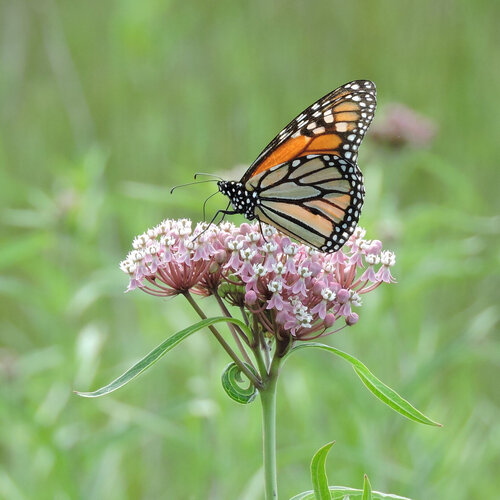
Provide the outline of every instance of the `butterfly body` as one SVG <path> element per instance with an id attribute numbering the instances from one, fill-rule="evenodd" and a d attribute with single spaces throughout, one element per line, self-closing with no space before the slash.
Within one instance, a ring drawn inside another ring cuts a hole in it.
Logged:
<path id="1" fill-rule="evenodd" d="M 243 214 L 248 220 L 252 220 L 256 218 L 255 213 L 255 206 L 259 203 L 257 191 L 249 192 L 241 182 L 231 181 L 219 181 L 217 184 L 220 192 L 228 197 L 235 212 Z"/>
<path id="2" fill-rule="evenodd" d="M 272 225 L 292 237 L 324 252 L 335 252 L 341 248 L 353 232 L 358 222 L 365 193 L 362 174 L 357 165 L 357 150 L 374 114 L 376 99 L 375 84 L 366 80 L 357 80 L 340 87 L 317 101 L 286 126 L 264 150 L 246 172 L 240 181 L 218 181 L 219 191 L 228 197 L 233 208 L 232 213 L 240 213 L 250 220 L 256 219 Z"/>

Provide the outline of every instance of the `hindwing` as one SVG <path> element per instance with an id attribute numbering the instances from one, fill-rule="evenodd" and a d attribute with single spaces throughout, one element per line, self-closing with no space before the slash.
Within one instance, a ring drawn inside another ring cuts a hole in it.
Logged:
<path id="1" fill-rule="evenodd" d="M 355 164 L 337 155 L 307 155 L 268 169 L 252 177 L 246 182 L 245 187 L 248 191 L 257 193 L 257 203 L 254 214 L 260 221 L 273 225 L 285 233 L 307 244 L 326 252 L 333 252 L 340 249 L 352 233 L 359 219 L 364 196 L 363 176 Z"/>

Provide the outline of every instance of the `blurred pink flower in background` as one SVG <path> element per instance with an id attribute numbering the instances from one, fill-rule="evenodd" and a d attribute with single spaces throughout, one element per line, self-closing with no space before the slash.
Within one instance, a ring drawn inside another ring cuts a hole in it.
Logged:
<path id="1" fill-rule="evenodd" d="M 393 103 L 386 106 L 377 122 L 373 124 L 369 135 L 376 141 L 395 147 L 399 147 L 407 145 L 417 148 L 427 147 L 431 143 L 437 132 L 437 126 L 432 120 L 418 113 L 405 105 L 397 103 Z"/>

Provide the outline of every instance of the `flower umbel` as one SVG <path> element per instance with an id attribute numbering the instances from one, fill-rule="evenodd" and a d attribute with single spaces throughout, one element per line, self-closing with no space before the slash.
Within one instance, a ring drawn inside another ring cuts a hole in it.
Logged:
<path id="1" fill-rule="evenodd" d="M 165 221 L 135 238 L 132 250 L 119 267 L 130 276 L 129 291 L 138 288 L 150 294 L 163 297 L 191 293 L 205 296 L 214 295 L 232 305 L 240 306 L 247 321 L 251 317 L 266 335 L 282 340 L 291 337 L 295 340 L 308 340 L 338 331 L 339 320 L 345 320 L 342 326 L 355 324 L 360 316 L 352 309 L 361 307 L 361 296 L 375 289 L 383 282 L 394 282 L 390 269 L 395 263 L 395 254 L 383 249 L 381 241 L 364 239 L 365 230 L 358 227 L 342 250 L 331 254 L 321 253 L 305 245 L 296 243 L 270 226 L 263 226 L 262 234 L 258 224 L 243 224 L 238 227 L 230 223 L 209 226 L 200 222 L 193 230 L 191 221 L 183 219 Z M 337 330 L 330 330 L 334 324 Z"/>

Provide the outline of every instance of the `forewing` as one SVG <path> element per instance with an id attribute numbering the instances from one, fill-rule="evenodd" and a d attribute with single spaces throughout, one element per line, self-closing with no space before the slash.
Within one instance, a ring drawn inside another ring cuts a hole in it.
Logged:
<path id="1" fill-rule="evenodd" d="M 254 213 L 260 221 L 273 225 L 285 233 L 309 245 L 326 252 L 334 252 L 342 247 L 354 230 L 358 222 L 363 201 L 364 191 L 362 174 L 355 164 L 337 155 L 308 155 L 266 170 L 249 179 L 245 185 L 246 189 L 257 192 L 258 203 Z"/>
<path id="2" fill-rule="evenodd" d="M 345 159 L 355 164 L 357 159 L 357 151 L 364 135 L 373 118 L 376 105 L 376 88 L 373 82 L 366 80 L 357 80 L 348 83 L 327 94 L 309 107 L 288 124 L 268 145 L 251 166 L 242 178 L 242 183 L 277 165 L 311 154 L 322 154 L 335 155 Z"/>

